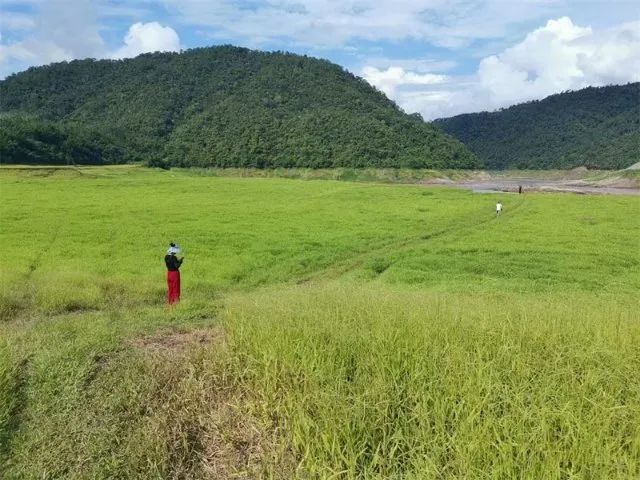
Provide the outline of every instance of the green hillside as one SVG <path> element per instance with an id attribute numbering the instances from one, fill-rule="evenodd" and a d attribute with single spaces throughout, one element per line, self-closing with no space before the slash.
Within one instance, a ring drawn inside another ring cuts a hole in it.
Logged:
<path id="1" fill-rule="evenodd" d="M 559 168 L 563 169 L 584 166 L 591 168 L 612 169 L 624 168 L 640 161 L 640 82 L 620 86 L 592 87 L 577 91 L 557 94 L 538 101 L 529 102 L 491 113 L 487 112 L 459 115 L 451 118 L 441 119 L 434 122 L 446 132 L 456 137 L 477 155 L 487 168 L 498 169 L 510 168 L 531 169 Z"/>
<path id="2" fill-rule="evenodd" d="M 156 53 L 125 60 L 81 60 L 35 68 L 9 77 L 0 83 L 0 140 L 0 155 L 3 163 L 41 163 L 42 154 L 25 153 L 25 146 L 48 150 L 65 163 L 86 163 L 81 155 L 73 155 L 55 139 L 45 146 L 28 135 L 17 138 L 6 133 L 17 122 L 23 124 L 19 130 L 26 133 L 43 129 L 37 122 L 57 122 L 56 129 L 94 142 L 88 146 L 101 153 L 100 162 L 146 161 L 153 165 L 271 167 L 366 167 L 474 168 L 478 166 L 477 159 L 463 146 L 417 116 L 405 114 L 390 100 L 363 80 L 327 61 L 283 53 L 266 53 L 228 46 L 190 50 L 182 53 Z"/>

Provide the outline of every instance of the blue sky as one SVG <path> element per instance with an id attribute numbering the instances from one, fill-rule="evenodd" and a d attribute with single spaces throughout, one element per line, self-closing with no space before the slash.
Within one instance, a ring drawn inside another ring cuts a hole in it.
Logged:
<path id="1" fill-rule="evenodd" d="M 229 43 L 264 50 L 283 50 L 326 58 L 365 78 L 409 112 L 419 112 L 428 119 L 472 111 L 491 110 L 570 89 L 640 80 L 640 7 L 633 1 L 553 0 L 398 0 L 391 2 L 367 0 L 215 0 L 0 0 L 0 78 L 36 65 L 78 58 L 127 58 L 148 51 L 181 49 Z"/>

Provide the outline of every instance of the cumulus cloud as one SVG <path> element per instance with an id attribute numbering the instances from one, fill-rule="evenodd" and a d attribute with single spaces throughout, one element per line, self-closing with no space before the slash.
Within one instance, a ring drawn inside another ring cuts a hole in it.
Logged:
<path id="1" fill-rule="evenodd" d="M 5 17 L 10 21 L 3 24 L 3 29 L 12 30 L 34 30 L 33 34 L 20 41 L 0 44 L 0 65 L 5 68 L 5 63 L 18 64 L 22 63 L 33 64 L 40 64 L 93 56 L 104 49 L 104 42 L 98 33 L 97 12 L 89 0 L 49 0 L 41 5 L 38 15 L 31 17 L 24 14 L 10 14 Z"/>
<path id="2" fill-rule="evenodd" d="M 39 65 L 82 58 L 118 58 L 131 57 L 141 53 L 157 51 L 180 51 L 180 41 L 177 33 L 171 27 L 163 26 L 156 22 L 144 23 L 134 23 L 129 29 L 123 40 L 123 44 L 114 50 L 108 47 L 100 33 L 104 28 L 99 22 L 100 16 L 105 14 L 100 7 L 89 0 L 48 0 L 44 2 L 36 2 L 31 6 L 35 9 L 30 13 L 2 12 L 2 33 L 10 32 L 9 40 L 0 35 L 0 79 L 12 73 L 33 65 Z M 26 35 L 15 35 L 27 31 Z"/>
<path id="3" fill-rule="evenodd" d="M 391 64 L 395 67 L 400 67 L 407 71 L 422 73 L 445 72 L 451 70 L 459 64 L 455 61 L 450 59 L 440 59 L 410 58 L 394 59 L 382 56 L 367 56 L 366 58 L 361 55 L 358 55 L 361 60 L 366 60 L 367 67 L 375 67 L 381 70 L 387 69 Z"/>
<path id="4" fill-rule="evenodd" d="M 363 76 L 367 81 L 381 90 L 388 96 L 393 97 L 398 86 L 430 85 L 442 83 L 448 78 L 443 75 L 427 73 L 423 74 L 408 72 L 400 67 L 390 67 L 384 70 L 368 66 L 363 69 Z"/>
<path id="5" fill-rule="evenodd" d="M 124 39 L 124 45 L 115 51 L 111 56 L 113 58 L 124 58 L 133 57 L 143 53 L 162 51 L 178 51 L 181 49 L 179 36 L 171 27 L 161 25 L 157 22 L 143 23 L 139 22 L 131 25 Z"/>
<path id="6" fill-rule="evenodd" d="M 2 25 L 3 33 L 29 32 L 27 36 L 22 35 L 17 41 L 15 35 L 10 36 L 10 40 L 0 42 L 0 78 L 29 66 L 80 58 L 93 57 L 104 51 L 105 45 L 98 31 L 97 10 L 90 0 L 49 0 L 45 2 L 33 2 L 38 9 L 37 14 L 2 12 Z"/>
<path id="7" fill-rule="evenodd" d="M 551 20 L 543 27 L 532 32 L 520 43 L 496 56 L 491 56 L 482 60 L 478 70 L 479 83 L 489 96 L 490 102 L 496 106 L 544 96 L 567 89 L 577 89 L 592 85 L 633 81 L 640 79 L 640 22 L 623 25 L 613 30 L 595 33 L 591 28 L 576 26 L 567 16 L 556 20 Z"/>
<path id="8" fill-rule="evenodd" d="M 389 89 L 389 76 L 371 75 L 371 68 L 363 68 L 363 75 L 370 83 L 387 92 L 406 110 L 412 112 L 417 111 L 429 119 L 472 111 L 491 110 L 530 100 L 537 99 L 566 90 L 575 90 L 586 87 L 640 81 L 640 22 L 625 23 L 614 28 L 600 31 L 576 25 L 567 16 L 554 20 L 549 20 L 546 25 L 529 33 L 524 40 L 498 54 L 482 59 L 475 74 L 468 76 L 449 76 L 434 88 L 429 84 L 424 84 L 424 88 L 416 90 L 416 82 L 412 82 L 410 72 L 394 76 L 395 80 Z"/>

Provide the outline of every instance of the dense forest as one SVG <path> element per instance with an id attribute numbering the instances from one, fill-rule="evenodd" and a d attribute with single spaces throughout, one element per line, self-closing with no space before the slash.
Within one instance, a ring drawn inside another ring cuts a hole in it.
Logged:
<path id="1" fill-rule="evenodd" d="M 123 149 L 116 146 L 98 131 L 58 122 L 44 120 L 24 115 L 9 115 L 0 117 L 0 162 L 5 163 L 36 164 L 56 165 L 67 164 L 92 165 L 125 163 L 125 156 Z"/>
<path id="2" fill-rule="evenodd" d="M 466 147 L 416 115 L 407 115 L 381 93 L 364 81 L 327 61 L 285 53 L 268 53 L 228 46 L 188 50 L 181 53 L 153 53 L 126 60 L 80 60 L 33 68 L 0 81 L 0 162 L 5 163 L 113 163 L 143 161 L 155 166 L 280 167 L 370 167 L 471 168 L 480 166 L 477 159 Z"/>
<path id="3" fill-rule="evenodd" d="M 497 169 L 514 168 L 548 169 L 553 168 L 563 169 L 585 166 L 589 168 L 616 169 L 624 168 L 640 161 L 640 82 L 620 86 L 592 87 L 577 91 L 557 94 L 538 101 L 529 102 L 491 113 L 486 112 L 461 115 L 433 122 L 446 132 L 456 137 L 477 155 L 487 168 Z"/>

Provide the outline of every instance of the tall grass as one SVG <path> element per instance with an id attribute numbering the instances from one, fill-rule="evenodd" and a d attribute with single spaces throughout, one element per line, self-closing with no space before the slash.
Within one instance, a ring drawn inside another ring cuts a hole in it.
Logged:
<path id="1" fill-rule="evenodd" d="M 231 298 L 224 317 L 246 388 L 257 393 L 263 416 L 284 432 L 300 463 L 299 478 L 633 478 L 640 473 L 640 391 L 635 377 L 640 365 L 640 328 L 634 299 L 595 298 L 589 295 L 553 296 L 435 294 L 343 285 L 304 287 Z"/>
<path id="2" fill-rule="evenodd" d="M 533 478 L 638 478 L 640 472 L 639 302 L 640 222 L 638 198 L 555 195 L 503 196 L 504 216 L 494 218 L 495 196 L 453 190 L 329 181 L 305 182 L 275 178 L 214 178 L 194 172 L 122 168 L 0 170 L 0 242 L 5 260 L 0 265 L 0 478 L 341 478 Z M 185 246 L 183 302 L 176 308 L 166 309 L 162 255 L 170 239 Z"/>

